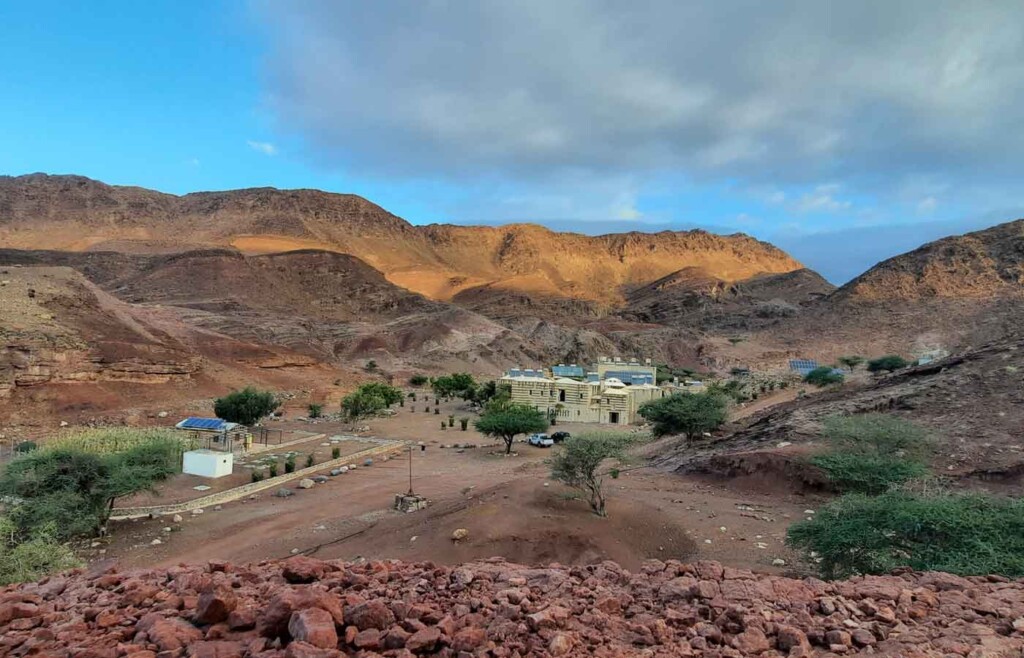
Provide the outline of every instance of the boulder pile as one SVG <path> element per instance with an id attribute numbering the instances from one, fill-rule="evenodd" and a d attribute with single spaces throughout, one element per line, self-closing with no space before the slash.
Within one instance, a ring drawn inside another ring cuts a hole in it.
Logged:
<path id="1" fill-rule="evenodd" d="M 1024 582 L 994 576 L 966 578 L 940 573 L 903 573 L 830 582 L 759 575 L 709 562 L 649 561 L 636 573 L 610 562 L 584 567 L 528 567 L 494 559 L 454 567 L 385 561 L 348 563 L 299 557 L 244 566 L 219 562 L 154 570 L 77 572 L 0 590 L 0 655 L 82 658 L 178 658 L 297 658 L 446 656 L 454 658 L 535 656 L 774 657 L 873 655 L 967 657 L 1021 656 L 1024 649 Z"/>

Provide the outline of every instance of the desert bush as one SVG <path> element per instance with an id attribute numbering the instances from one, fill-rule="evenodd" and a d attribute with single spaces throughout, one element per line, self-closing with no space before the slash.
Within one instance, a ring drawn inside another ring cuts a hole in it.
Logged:
<path id="1" fill-rule="evenodd" d="M 693 394 L 678 394 L 648 402 L 641 406 L 638 413 L 644 418 L 653 424 L 653 432 L 656 437 L 671 434 L 685 434 L 688 441 L 706 432 L 716 429 L 724 423 L 727 417 L 727 403 L 724 397 L 715 393 L 695 393 Z"/>
<path id="2" fill-rule="evenodd" d="M 305 466 L 308 468 L 313 466 L 315 462 L 315 458 L 313 454 L 312 454 L 307 455 Z"/>
<path id="3" fill-rule="evenodd" d="M 285 473 L 294 473 L 296 466 L 295 455 L 288 455 L 285 460 L 284 467 Z"/>
<path id="4" fill-rule="evenodd" d="M 856 367 L 865 361 L 864 357 L 857 355 L 849 355 L 847 356 L 843 356 L 838 359 L 839 363 L 845 366 L 852 372 L 856 369 Z"/>
<path id="5" fill-rule="evenodd" d="M 754 309 L 754 314 L 758 317 L 767 319 L 772 318 L 783 318 L 794 317 L 799 313 L 799 309 L 794 305 L 779 299 L 774 299 L 767 301 L 758 303 Z"/>
<path id="6" fill-rule="evenodd" d="M 454 415 L 449 415 L 448 418 L 448 427 L 453 427 L 454 425 L 455 419 Z"/>
<path id="7" fill-rule="evenodd" d="M 435 415 L 439 415 L 440 413 L 439 408 L 437 407 L 434 408 L 434 413 Z"/>
<path id="8" fill-rule="evenodd" d="M 503 400 L 499 402 L 488 404 L 479 418 L 474 423 L 476 429 L 484 435 L 502 439 L 506 447 L 506 454 L 510 454 L 515 435 L 544 431 L 548 426 L 547 418 L 543 413 L 528 405 L 512 403 Z"/>
<path id="9" fill-rule="evenodd" d="M 333 460 L 340 458 L 340 447 L 336 446 L 334 446 L 331 450 L 331 456 Z"/>
<path id="10" fill-rule="evenodd" d="M 603 486 L 604 475 L 611 475 L 613 479 L 618 477 L 618 468 L 612 468 L 601 473 L 600 468 L 609 460 L 613 460 L 617 466 L 626 460 L 626 450 L 640 438 L 635 434 L 613 433 L 588 433 L 573 436 L 563 442 L 556 450 L 554 457 L 548 462 L 551 468 L 551 477 L 579 491 L 586 496 L 592 511 L 599 516 L 606 516 L 606 498 Z"/>
<path id="11" fill-rule="evenodd" d="M 251 482 L 255 483 L 264 480 L 264 475 L 262 471 L 256 470 L 251 471 Z"/>
<path id="12" fill-rule="evenodd" d="M 38 447 L 36 443 L 32 441 L 22 441 L 15 445 L 14 450 L 15 453 L 22 454 L 34 451 Z"/>
<path id="13" fill-rule="evenodd" d="M 437 397 L 452 397 L 459 396 L 468 391 L 471 391 L 476 388 L 476 383 L 474 379 L 470 374 L 464 373 L 455 373 L 435 378 L 431 382 L 432 390 Z"/>
<path id="14" fill-rule="evenodd" d="M 217 417 L 227 421 L 249 426 L 253 425 L 279 407 L 280 403 L 270 391 L 261 391 L 251 387 L 247 387 L 241 390 L 234 391 L 223 397 L 215 400 L 214 407 L 214 412 Z"/>
<path id="15" fill-rule="evenodd" d="M 846 416 L 830 416 L 823 421 L 823 434 L 834 446 L 844 451 L 859 454 L 875 454 L 913 456 L 921 456 L 927 453 L 931 445 L 931 440 L 927 431 L 914 423 L 889 414 L 879 413 L 869 413 Z"/>
<path id="16" fill-rule="evenodd" d="M 376 414 L 386 409 L 393 404 L 397 403 L 403 399 L 403 394 L 399 389 L 381 382 L 371 382 L 360 386 L 356 391 L 343 398 L 341 405 L 342 410 L 350 420 L 355 420 Z"/>
<path id="17" fill-rule="evenodd" d="M 364 370 L 368 372 L 376 372 L 379 367 L 375 360 L 370 360 L 364 365 Z"/>
<path id="18" fill-rule="evenodd" d="M 459 420 L 461 431 L 466 431 L 468 427 L 468 424 L 470 419 L 464 417 L 459 419 Z"/>
<path id="19" fill-rule="evenodd" d="M 872 495 L 881 494 L 897 485 L 926 476 L 929 472 L 927 466 L 918 461 L 886 455 L 871 455 L 840 453 L 829 453 L 812 457 L 810 462 L 824 471 L 829 482 L 837 491 L 848 492 L 857 492 Z"/>
<path id="20" fill-rule="evenodd" d="M 875 373 L 884 371 L 890 373 L 908 366 L 908 361 L 902 357 L 897 355 L 888 355 L 869 361 L 867 367 L 868 371 Z"/>
<path id="21" fill-rule="evenodd" d="M 822 366 L 812 369 L 804 378 L 804 382 L 811 384 L 818 387 L 825 387 L 830 385 L 843 383 L 845 378 L 843 374 L 828 366 Z"/>
<path id="22" fill-rule="evenodd" d="M 322 417 L 323 413 L 323 405 L 318 403 L 310 403 L 307 408 L 309 418 L 318 418 Z"/>
<path id="23" fill-rule="evenodd" d="M 848 494 L 819 510 L 812 520 L 799 522 L 790 527 L 787 541 L 792 546 L 817 557 L 822 575 L 828 578 L 841 578 L 857 574 L 881 574 L 906 565 L 916 570 L 933 570 L 965 575 L 1001 574 L 1008 577 L 1024 577 L 1024 501 L 980 495 L 926 494 L 896 491 L 877 496 Z"/>
<path id="24" fill-rule="evenodd" d="M 278 464 L 276 462 L 269 464 L 268 470 L 270 479 L 278 476 Z"/>
<path id="25" fill-rule="evenodd" d="M 409 382 L 410 385 L 418 387 L 425 385 L 429 381 L 427 377 L 421 374 L 417 374 L 410 377 Z M 413 399 L 415 399 L 415 394 L 412 394 Z"/>
<path id="26" fill-rule="evenodd" d="M 11 584 L 38 580 L 52 573 L 80 566 L 80 562 L 68 547 L 60 543 L 56 529 L 52 523 L 36 527 L 27 532 L 20 530 L 17 524 L 9 518 L 0 516 L 0 587 Z"/>
<path id="27" fill-rule="evenodd" d="M 441 425 L 440 425 L 442 430 L 446 430 L 448 426 L 447 425 L 445 422 L 446 421 L 441 421 Z"/>

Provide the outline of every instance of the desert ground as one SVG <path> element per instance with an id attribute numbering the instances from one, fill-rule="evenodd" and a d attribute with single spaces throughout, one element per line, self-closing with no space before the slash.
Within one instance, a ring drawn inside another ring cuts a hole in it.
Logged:
<path id="1" fill-rule="evenodd" d="M 610 558 L 631 569 L 647 558 L 691 560 L 714 559 L 733 566 L 771 572 L 799 570 L 783 541 L 788 524 L 809 514 L 823 501 L 821 494 L 795 491 L 763 481 L 737 487 L 703 477 L 668 474 L 645 466 L 640 458 L 609 485 L 609 517 L 599 519 L 572 490 L 550 480 L 545 461 L 551 450 L 516 442 L 513 455 L 505 457 L 502 446 L 470 430 L 440 429 L 440 418 L 475 416 L 463 402 L 442 402 L 439 415 L 400 408 L 394 417 L 376 419 L 359 428 L 362 435 L 405 441 L 412 447 L 413 490 L 429 499 L 428 509 L 404 514 L 391 509 L 395 495 L 409 489 L 409 447 L 403 448 L 397 457 L 333 477 L 309 490 L 297 489 L 297 480 L 281 485 L 294 493 L 286 498 L 276 497 L 276 488 L 192 514 L 184 511 L 178 524 L 170 516 L 114 522 L 109 538 L 92 543 L 87 553 L 95 560 L 111 560 L 125 567 L 146 567 L 219 560 L 241 563 L 304 554 L 320 558 L 428 560 L 449 565 L 498 555 L 522 563 L 588 564 Z M 122 506 L 165 503 L 180 500 L 200 478 L 179 475 L 150 494 L 140 495 Z M 328 436 L 352 434 L 352 424 L 333 421 L 310 423 L 291 419 L 270 424 L 285 431 L 307 431 Z M 564 424 L 556 428 L 575 433 L 599 429 L 591 425 Z M 469 531 L 468 539 L 455 543 L 451 533 L 461 527 Z M 475 448 L 455 449 L 452 444 L 474 444 Z M 319 449 L 322 438 L 309 443 Z"/>

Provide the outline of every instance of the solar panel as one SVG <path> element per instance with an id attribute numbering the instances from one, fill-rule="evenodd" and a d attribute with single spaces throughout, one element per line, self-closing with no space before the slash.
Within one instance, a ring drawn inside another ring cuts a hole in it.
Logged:
<path id="1" fill-rule="evenodd" d="M 585 373 L 583 368 L 579 366 L 567 366 L 561 365 L 561 366 L 552 366 L 552 372 L 555 376 L 562 377 L 583 377 Z"/>
<path id="2" fill-rule="evenodd" d="M 794 359 L 789 361 L 790 369 L 804 376 L 820 366 L 815 360 L 805 359 Z"/>
<path id="3" fill-rule="evenodd" d="M 178 428 L 187 429 L 218 430 L 223 428 L 226 422 L 218 418 L 208 418 L 190 417 L 178 424 Z"/>

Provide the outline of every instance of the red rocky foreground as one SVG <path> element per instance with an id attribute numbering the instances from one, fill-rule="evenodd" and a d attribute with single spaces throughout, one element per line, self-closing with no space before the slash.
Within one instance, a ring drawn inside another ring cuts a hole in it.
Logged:
<path id="1" fill-rule="evenodd" d="M 78 573 L 0 590 L 0 656 L 65 656 L 77 658 L 274 657 L 290 658 L 451 656 L 460 658 L 530 656 L 703 656 L 707 657 L 873 655 L 896 656 L 1021 656 L 1024 648 L 1024 582 L 995 577 L 965 578 L 939 573 L 915 573 L 832 582 L 761 576 L 713 563 L 649 562 L 636 574 L 609 562 L 587 567 L 530 568 L 495 559 L 452 568 L 426 563 L 377 562 L 350 564 L 297 557 L 243 567 L 219 562 L 149 571 Z"/>

